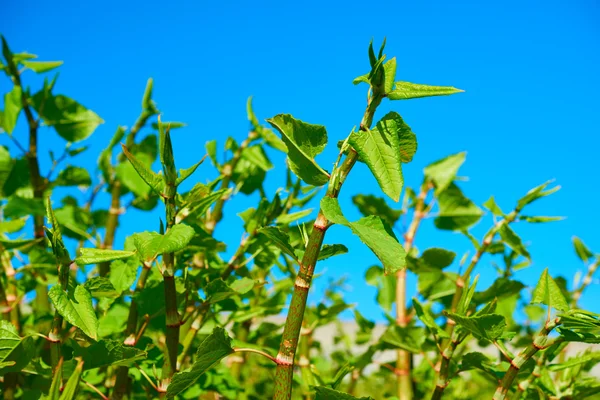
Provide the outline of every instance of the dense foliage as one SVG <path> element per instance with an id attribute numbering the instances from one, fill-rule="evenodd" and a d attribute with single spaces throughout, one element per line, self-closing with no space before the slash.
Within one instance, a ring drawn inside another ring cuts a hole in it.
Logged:
<path id="1" fill-rule="evenodd" d="M 464 195 L 458 173 L 466 154 L 454 154 L 428 165 L 416 188 L 405 187 L 402 165 L 411 161 L 417 149 L 416 136 L 398 113 L 392 112 L 374 120 L 380 102 L 457 94 L 461 89 L 396 81 L 396 61 L 369 47 L 370 71 L 353 82 L 368 85 L 367 105 L 357 130 L 338 142 L 339 156 L 330 172 L 314 161 L 329 142 L 326 129 L 281 113 L 261 123 L 248 100 L 249 133 L 245 141 L 206 142 L 207 159 L 177 171 L 169 132 L 183 124 L 162 122 L 148 80 L 140 114 L 131 128 L 118 127 L 99 156 L 95 172 L 76 165 L 88 148 L 82 144 L 103 121 L 96 113 L 67 96 L 56 94 L 56 78 L 46 80 L 42 88 L 31 90 L 25 81 L 28 74 L 53 72 L 62 62 L 37 61 L 32 54 L 12 52 L 3 38 L 1 68 L 12 84 L 0 113 L 0 126 L 8 146 L 0 147 L 0 188 L 2 195 L 0 230 L 0 371 L 4 399 L 145 398 L 303 399 L 402 398 L 584 399 L 600 396 L 600 382 L 589 372 L 600 360 L 600 351 L 566 352 L 571 342 L 600 343 L 600 316 L 578 309 L 578 301 L 592 280 L 600 259 L 575 237 L 574 246 L 588 272 L 569 289 L 564 278 L 553 279 L 546 269 L 533 289 L 518 280 L 519 271 L 531 263 L 526 244 L 511 227 L 515 222 L 545 224 L 561 218 L 529 215 L 530 204 L 559 190 L 548 181 L 530 190 L 506 212 L 491 198 L 480 207 Z M 334 224 L 349 228 L 382 262 L 368 269 L 364 280 L 377 288 L 377 300 L 388 320 L 384 330 L 344 300 L 344 279 L 332 282 L 321 300 L 307 302 L 317 262 L 349 251 L 326 232 Z M 337 200 L 343 185 L 357 163 L 365 163 L 387 197 L 401 204 L 391 207 L 385 198 L 367 193 L 351 199 L 365 218 L 348 221 Z M 458 260 L 454 251 L 441 248 L 418 249 L 417 231 L 431 217 L 436 229 L 465 235 L 473 242 L 474 254 Z M 154 232 L 129 232 L 123 244 L 114 241 L 123 212 L 142 213 L 164 207 L 163 215 Z M 224 213 L 238 213 L 245 232 L 239 243 L 223 243 L 214 233 Z M 264 183 L 273 167 L 267 154 L 280 151 L 287 155 L 286 180 L 276 192 L 266 192 Z M 497 278 L 488 289 L 478 288 L 475 272 L 484 257 L 497 271 Z M 40 126 L 51 127 L 65 141 L 50 150 L 37 147 Z M 230 210 L 228 198 L 259 193 L 256 206 L 245 210 Z M 417 275 L 418 298 L 406 299 L 406 274 Z M 468 230 L 485 218 L 492 219 L 490 230 L 480 239 Z M 198 179 L 194 174 L 201 162 L 211 162 L 216 174 Z M 41 171 L 38 153 L 50 151 L 53 163 L 49 171 Z M 339 314 L 353 309 L 355 330 L 340 320 Z M 110 205 L 95 201 L 101 191 L 110 194 Z M 183 192 L 179 186 L 185 181 L 204 181 Z M 80 203 L 72 190 L 84 190 L 87 201 Z M 27 129 L 14 130 L 20 117 Z M 316 217 L 307 204 L 319 204 Z M 334 338 L 322 336 L 325 328 Z"/>

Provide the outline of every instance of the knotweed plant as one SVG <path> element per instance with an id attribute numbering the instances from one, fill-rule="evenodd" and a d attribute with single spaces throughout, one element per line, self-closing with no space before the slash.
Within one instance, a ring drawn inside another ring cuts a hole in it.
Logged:
<path id="1" fill-rule="evenodd" d="M 355 127 L 347 137 L 329 138 L 325 127 L 282 114 L 260 121 L 248 99 L 249 132 L 244 140 L 209 141 L 196 163 L 178 170 L 170 134 L 185 124 L 164 121 L 152 95 L 153 81 L 148 80 L 139 115 L 130 127 L 118 126 L 100 154 L 91 155 L 84 142 L 104 121 L 94 111 L 59 92 L 56 76 L 47 76 L 41 88 L 33 89 L 26 82 L 35 74 L 51 74 L 63 63 L 38 61 L 33 54 L 13 52 L 3 37 L 1 69 L 11 85 L 0 112 L 3 145 L 0 149 L 0 314 L 0 377 L 4 399 L 146 398 L 217 399 L 424 399 L 457 398 L 522 399 L 589 399 L 600 397 L 600 384 L 590 371 L 600 360 L 600 352 L 570 343 L 600 343 L 600 316 L 577 308 L 581 297 L 593 280 L 600 258 L 574 237 L 575 250 L 586 268 L 571 288 L 563 277 L 552 278 L 546 269 L 533 289 L 519 281 L 519 271 L 531 263 L 530 251 L 513 228 L 517 223 L 545 224 L 562 218 L 532 215 L 533 203 L 559 189 L 549 181 L 529 191 L 506 212 L 491 198 L 479 207 L 464 194 L 458 173 L 466 154 L 457 153 L 428 165 L 414 190 L 404 184 L 403 164 L 411 162 L 417 150 L 417 137 L 396 110 L 379 116 L 379 104 L 425 97 L 454 95 L 463 91 L 453 87 L 416 84 L 396 79 L 396 60 L 369 46 L 369 72 L 353 80 L 368 92 L 364 113 L 347 124 Z M 383 328 L 346 301 L 343 271 L 330 283 L 320 299 L 310 288 L 319 271 L 319 261 L 353 251 L 335 238 L 340 229 L 348 229 L 374 253 L 381 265 L 368 266 L 364 281 L 378 289 L 376 299 L 388 321 Z M 418 249 L 418 229 L 431 220 L 438 230 L 465 235 L 475 249 L 458 260 L 455 252 L 441 247 Z M 355 195 L 352 200 L 364 218 L 350 220 L 338 201 L 355 168 L 368 168 L 383 193 Z M 223 215 L 237 213 L 244 232 L 238 243 L 222 241 Z M 153 212 L 156 230 L 141 232 L 123 223 L 125 213 L 140 215 Z M 327 145 L 335 147 L 338 155 L 329 171 L 315 161 Z M 479 288 L 477 274 L 483 266 L 498 271 L 492 286 Z M 239 195 L 258 200 L 251 208 L 236 211 L 228 200 Z M 53 130 L 60 140 L 48 148 L 38 146 L 39 136 Z M 268 190 L 273 168 L 286 172 L 278 190 Z M 469 229 L 487 217 L 492 227 L 480 238 Z M 407 275 L 417 276 L 417 297 L 407 300 Z M 90 171 L 79 165 L 84 153 L 97 159 L 97 168 Z M 355 315 L 351 332 L 339 315 Z M 286 156 L 285 166 L 270 162 L 279 153 Z"/>

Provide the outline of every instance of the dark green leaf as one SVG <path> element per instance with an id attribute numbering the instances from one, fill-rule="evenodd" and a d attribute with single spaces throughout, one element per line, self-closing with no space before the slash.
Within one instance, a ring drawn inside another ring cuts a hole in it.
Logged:
<path id="1" fill-rule="evenodd" d="M 479 339 L 484 339 L 492 342 L 501 337 L 507 325 L 504 316 L 497 314 L 489 314 L 485 315 L 468 317 L 448 312 L 447 316 L 458 324 L 462 328 L 469 332 Z"/>

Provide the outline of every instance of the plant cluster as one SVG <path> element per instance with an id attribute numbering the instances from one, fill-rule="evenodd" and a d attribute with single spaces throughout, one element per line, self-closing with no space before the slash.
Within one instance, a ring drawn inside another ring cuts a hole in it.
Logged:
<path id="1" fill-rule="evenodd" d="M 516 399 L 579 399 L 600 397 L 600 383 L 590 371 L 600 360 L 600 353 L 589 348 L 578 354 L 566 351 L 572 342 L 600 343 L 600 315 L 577 308 L 581 295 L 592 282 L 600 259 L 575 237 L 574 246 L 587 271 L 570 289 L 565 278 L 552 278 L 545 269 L 535 289 L 518 281 L 518 272 L 532 263 L 526 244 L 513 229 L 515 223 L 544 224 L 562 218 L 529 215 L 530 204 L 559 190 L 550 181 L 531 189 L 507 213 L 491 198 L 480 207 L 463 193 L 459 171 L 466 154 L 453 154 L 426 167 L 419 186 L 405 187 L 402 165 L 411 161 L 417 150 L 417 137 L 396 111 L 375 119 L 381 102 L 461 93 L 454 87 L 420 85 L 396 80 L 396 60 L 369 46 L 370 71 L 353 82 L 368 85 L 367 106 L 358 126 L 336 144 L 340 154 L 329 172 L 314 160 L 329 142 L 325 127 L 304 122 L 284 113 L 260 123 L 248 100 L 249 133 L 243 141 L 206 142 L 207 156 L 185 169 L 176 169 L 170 132 L 184 124 L 162 121 L 149 80 L 142 98 L 141 111 L 131 128 L 119 126 L 98 157 L 96 174 L 77 165 L 78 158 L 89 150 L 82 144 L 103 121 L 95 112 L 67 96 L 56 94 L 56 76 L 35 92 L 23 82 L 29 73 L 45 74 L 59 67 L 62 62 L 45 62 L 28 53 L 13 53 L 3 37 L 1 68 L 12 84 L 0 113 L 0 127 L 9 145 L 0 147 L 0 374 L 4 399 L 146 398 L 257 399 L 381 399 L 471 398 Z M 350 251 L 327 232 L 334 224 L 349 229 L 375 254 L 381 264 L 368 268 L 364 280 L 378 289 L 376 299 L 388 320 L 384 332 L 344 300 L 344 278 L 331 282 L 320 301 L 307 301 L 318 262 Z M 370 169 L 385 196 L 401 205 L 392 208 L 385 198 L 368 193 L 351 198 L 363 217 L 353 222 L 345 217 L 338 201 L 343 185 L 360 163 Z M 475 254 L 457 259 L 456 252 L 441 248 L 418 249 L 416 237 L 421 225 L 431 220 L 438 230 L 465 235 L 472 243 Z M 244 232 L 239 244 L 224 243 L 215 233 L 232 197 L 259 193 L 255 206 L 238 212 Z M 141 213 L 164 209 L 154 232 L 127 232 L 124 243 L 114 241 L 124 212 Z M 52 128 L 64 141 L 63 149 L 49 149 L 51 168 L 42 172 L 38 139 L 42 127 Z M 274 193 L 264 189 L 274 151 L 287 154 L 286 179 Z M 478 288 L 475 272 L 484 259 L 497 270 L 497 279 L 487 289 Z M 492 226 L 482 238 L 475 237 L 469 230 L 487 216 Z M 212 177 L 191 178 L 200 164 L 210 161 L 216 172 Z M 417 276 L 418 296 L 407 300 L 407 273 Z M 349 332 L 339 316 L 348 309 L 354 312 L 356 332 Z M 334 331 L 333 347 L 324 346 L 318 332 L 324 327 Z M 108 205 L 96 200 L 103 191 L 111 198 Z M 381 354 L 393 354 L 393 363 L 381 361 Z M 182 182 L 203 180 L 182 191 Z M 28 128 L 16 133 L 19 117 Z M 308 204 L 318 204 L 317 217 Z"/>

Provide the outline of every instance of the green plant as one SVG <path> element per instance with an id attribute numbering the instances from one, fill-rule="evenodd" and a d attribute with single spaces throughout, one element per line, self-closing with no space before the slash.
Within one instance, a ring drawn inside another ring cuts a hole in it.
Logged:
<path id="1" fill-rule="evenodd" d="M 3 37 L 2 69 L 14 86 L 5 96 L 0 125 L 11 145 L 0 148 L 0 186 L 2 193 L 0 299 L 0 370 L 3 398 L 173 398 L 282 399 L 423 398 L 591 398 L 600 394 L 600 385 L 590 372 L 600 359 L 598 352 L 588 350 L 574 358 L 566 351 L 569 342 L 600 343 L 600 316 L 577 308 L 579 299 L 592 280 L 600 259 L 575 237 L 573 246 L 588 269 L 584 279 L 570 292 L 563 278 L 553 279 L 546 269 L 530 296 L 516 275 L 531 262 L 527 247 L 512 227 L 515 222 L 548 223 L 561 218 L 526 215 L 531 203 L 559 189 L 547 182 L 529 191 L 508 214 L 492 198 L 483 204 L 494 223 L 480 241 L 468 231 L 486 213 L 463 193 L 458 173 L 466 154 L 458 153 L 427 166 L 417 191 L 405 186 L 402 165 L 411 161 L 417 150 L 416 136 L 397 112 L 375 119 L 380 102 L 457 94 L 461 89 L 396 81 L 396 60 L 369 46 L 370 72 L 354 80 L 369 86 L 365 112 L 357 128 L 338 143 L 339 155 L 330 173 L 314 161 L 329 141 L 325 127 L 280 114 L 260 123 L 248 99 L 249 133 L 240 144 L 228 137 L 221 152 L 216 141 L 206 143 L 207 156 L 185 169 L 177 170 L 170 131 L 185 124 L 163 121 L 152 97 L 153 80 L 147 81 L 140 114 L 130 129 L 119 127 L 98 158 L 98 179 L 76 163 L 79 155 L 89 150 L 81 145 L 103 121 L 96 113 L 64 95 L 55 95 L 56 77 L 35 93 L 25 87 L 26 72 L 46 73 L 60 66 L 61 62 L 40 62 L 28 53 L 13 53 Z M 339 315 L 355 307 L 344 300 L 344 278 L 332 281 L 319 302 L 307 302 L 318 261 L 349 252 L 344 243 L 323 244 L 332 224 L 348 228 L 375 253 L 382 265 L 369 268 L 364 279 L 378 290 L 377 299 L 389 323 L 382 335 L 374 322 L 354 309 L 356 333 L 349 334 Z M 384 198 L 363 193 L 351 199 L 365 218 L 348 221 L 338 202 L 340 191 L 357 163 L 366 165 L 387 197 L 401 205 L 392 208 Z M 472 242 L 476 253 L 459 261 L 461 274 L 449 270 L 457 255 L 443 248 L 418 249 L 418 229 L 432 217 L 438 230 L 461 233 Z M 231 258 L 223 258 L 228 245 L 219 239 L 219 227 L 231 196 L 253 195 L 259 202 L 239 214 L 245 231 Z M 156 231 L 130 233 L 121 244 L 115 240 L 124 212 L 146 213 L 155 209 L 164 203 Z M 65 142 L 61 157 L 50 148 L 50 170 L 42 172 L 37 142 L 40 124 L 51 127 Z M 268 155 L 277 152 L 287 154 L 287 174 L 281 188 L 270 194 L 263 184 L 273 166 Z M 500 260 L 497 279 L 488 289 L 477 291 L 476 267 L 487 257 Z M 218 174 L 202 184 L 194 173 L 207 157 Z M 419 297 L 407 301 L 406 274 L 416 274 Z M 28 127 L 26 136 L 15 132 L 21 114 Z M 326 344 L 322 329 L 334 330 L 332 343 Z M 109 204 L 101 205 L 97 198 L 102 191 L 108 192 Z M 85 202 L 78 200 L 74 187 L 85 188 Z M 320 197 L 316 219 L 308 205 Z M 524 312 L 527 319 L 513 317 L 516 307 Z M 380 359 L 392 350 L 393 363 Z"/>

